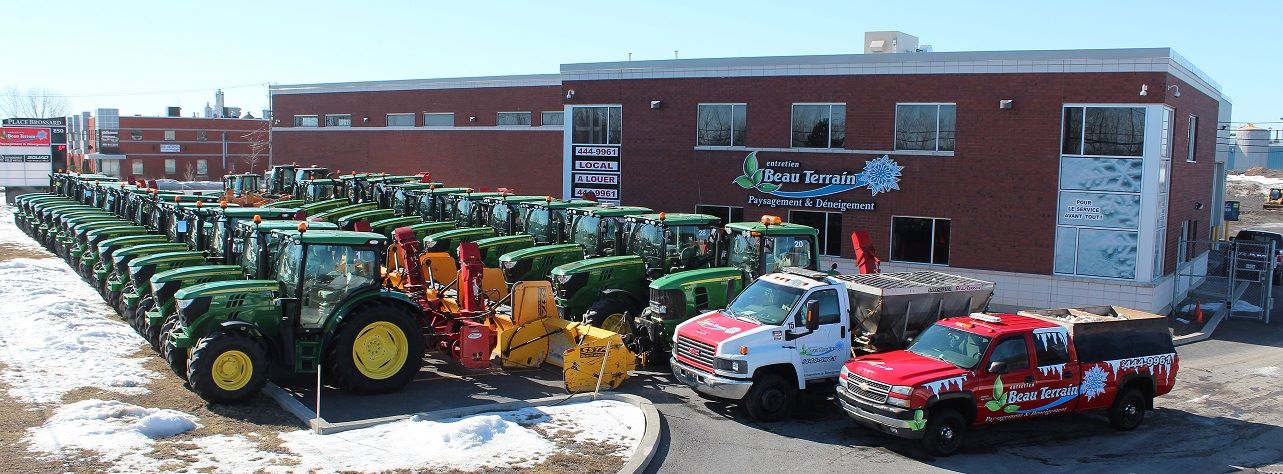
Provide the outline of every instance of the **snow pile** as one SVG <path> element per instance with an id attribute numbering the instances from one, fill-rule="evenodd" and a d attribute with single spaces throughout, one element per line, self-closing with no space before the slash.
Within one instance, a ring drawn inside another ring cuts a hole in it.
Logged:
<path id="1" fill-rule="evenodd" d="M 42 427 L 28 429 L 29 451 L 56 454 L 68 449 L 79 449 L 97 452 L 106 460 L 115 460 L 136 453 L 152 444 L 155 439 L 177 435 L 201 427 L 194 416 L 167 409 L 150 409 L 120 402 L 91 399 L 62 406 Z"/>
<path id="2" fill-rule="evenodd" d="M 163 190 L 195 190 L 204 191 L 211 190 L 220 191 L 224 189 L 222 181 L 181 181 L 170 179 L 156 179 L 157 188 Z"/>
<path id="3" fill-rule="evenodd" d="M 0 244 L 8 244 L 20 248 L 34 250 L 46 250 L 33 240 L 26 236 L 16 225 L 14 219 L 14 212 L 15 208 L 5 205 L 0 205 Z M 4 195 L 0 192 L 0 200 Z"/>
<path id="4" fill-rule="evenodd" d="M 540 432 L 557 437 L 563 432 L 577 441 L 601 442 L 619 446 L 618 454 L 627 456 L 639 441 L 644 431 L 644 416 L 639 408 L 626 403 L 602 400 L 561 406 L 528 408 L 509 412 L 480 414 L 463 418 L 429 421 L 414 418 L 373 427 L 321 436 L 308 431 L 298 431 L 281 435 L 284 445 L 299 456 L 298 470 L 340 471 L 349 470 L 372 471 L 433 469 L 448 470 L 481 470 L 505 467 L 530 467 L 562 449 Z"/>
<path id="5" fill-rule="evenodd" d="M 158 374 L 143 367 L 145 359 L 133 356 L 143 341 L 131 328 L 117 320 L 114 312 L 103 303 L 100 296 L 86 285 L 60 259 L 17 259 L 0 263 L 0 300 L 9 304 L 0 305 L 0 344 L 5 350 L 0 352 L 0 360 L 6 367 L 0 378 L 9 388 L 9 395 L 28 402 L 50 403 L 60 401 L 63 395 L 81 387 L 94 387 L 125 394 L 149 393 L 144 385 Z"/>
<path id="6" fill-rule="evenodd" d="M 1283 188 L 1283 178 L 1276 178 L 1265 176 L 1234 174 L 1226 175 L 1227 194 L 1234 197 L 1244 198 L 1247 197 L 1264 199 L 1264 198 L 1271 188 Z"/>

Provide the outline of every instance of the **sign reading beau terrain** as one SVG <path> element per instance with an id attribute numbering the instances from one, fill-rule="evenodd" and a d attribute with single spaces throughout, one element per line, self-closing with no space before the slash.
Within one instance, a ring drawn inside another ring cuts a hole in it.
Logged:
<path id="1" fill-rule="evenodd" d="M 771 197 L 765 197 L 749 194 L 747 204 L 774 207 L 782 206 L 797 207 L 808 207 L 841 211 L 852 210 L 875 211 L 875 202 L 852 202 L 827 197 L 865 186 L 873 195 L 899 189 L 898 182 L 903 168 L 886 155 L 867 161 L 862 172 L 823 172 L 804 168 L 800 163 L 793 161 L 768 161 L 765 167 L 759 166 L 755 151 L 744 158 L 743 175 L 736 177 L 734 183 L 745 189 L 755 190 Z"/>
<path id="2" fill-rule="evenodd" d="M 606 202 L 618 204 L 620 200 L 620 180 L 621 176 L 620 147 L 616 145 L 574 145 L 572 149 L 572 161 L 571 180 L 572 198 L 580 198 L 587 192 L 592 192 L 600 202 Z"/>

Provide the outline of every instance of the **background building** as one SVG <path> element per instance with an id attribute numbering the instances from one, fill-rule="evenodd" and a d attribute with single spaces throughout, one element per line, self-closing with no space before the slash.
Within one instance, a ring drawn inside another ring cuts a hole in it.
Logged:
<path id="1" fill-rule="evenodd" d="M 1249 123 L 1236 128 L 1231 135 L 1232 139 L 1230 146 L 1228 161 L 1228 169 L 1240 171 L 1255 167 L 1263 167 L 1276 170 L 1283 169 L 1283 130 L 1268 129 Z"/>
<path id="2" fill-rule="evenodd" d="M 1176 262 L 1178 241 L 1207 237 L 1220 222 L 1225 154 L 1215 149 L 1231 107 L 1216 83 L 1170 49 L 966 52 L 923 52 L 911 36 L 884 31 L 869 38 L 904 52 L 848 55 L 642 61 L 561 65 L 561 75 L 273 86 L 275 160 L 316 163 L 344 170 L 429 171 L 449 184 L 514 187 L 518 192 L 576 197 L 590 190 L 605 200 L 669 210 L 706 212 L 731 220 L 754 220 L 766 213 L 820 228 L 825 262 L 853 272 L 850 232 L 868 230 L 887 270 L 938 269 L 998 282 L 995 304 L 1017 306 L 1116 304 L 1157 311 L 1171 302 L 1176 267 L 1206 265 L 1206 249 L 1191 248 L 1189 261 Z"/>

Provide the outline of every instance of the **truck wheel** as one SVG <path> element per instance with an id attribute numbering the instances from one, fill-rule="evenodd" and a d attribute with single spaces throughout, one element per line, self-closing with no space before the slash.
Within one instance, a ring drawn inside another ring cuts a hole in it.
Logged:
<path id="1" fill-rule="evenodd" d="M 263 350 L 256 341 L 249 336 L 238 332 L 215 332 L 201 339 L 194 348 L 188 361 L 188 380 L 192 390 L 206 400 L 215 403 L 240 403 L 246 401 L 259 392 L 266 382 L 267 369 L 266 358 Z"/>
<path id="2" fill-rule="evenodd" d="M 755 377 L 751 388 L 743 400 L 743 405 L 750 416 L 756 420 L 766 422 L 778 421 L 784 418 L 791 407 L 796 396 L 797 389 L 795 384 L 778 375 L 772 374 L 764 374 Z"/>
<path id="3" fill-rule="evenodd" d="M 1141 424 L 1144 418 L 1146 404 L 1144 395 L 1138 390 L 1134 388 L 1127 388 L 1122 391 L 1115 400 L 1109 411 L 1109 419 L 1112 426 L 1119 430 L 1126 431 L 1133 430 Z"/>
<path id="4" fill-rule="evenodd" d="M 628 316 L 633 313 L 632 304 L 619 296 L 608 296 L 595 301 L 583 315 L 583 321 L 591 326 L 606 329 L 621 334 L 628 334 L 632 332 L 627 323 L 632 319 Z"/>
<path id="5" fill-rule="evenodd" d="M 421 367 L 425 344 L 421 329 L 412 315 L 402 308 L 388 304 L 376 303 L 359 308 L 345 318 L 337 330 L 329 357 L 329 368 L 337 385 L 343 389 L 358 393 L 385 393 L 401 389 L 415 376 Z"/>
<path id="6" fill-rule="evenodd" d="M 965 419 L 954 409 L 943 408 L 931 411 L 929 420 L 926 426 L 922 442 L 926 451 L 933 456 L 949 456 L 960 448 L 966 430 Z"/>
<path id="7" fill-rule="evenodd" d="M 188 355 L 186 351 L 176 348 L 173 343 L 174 338 L 178 330 L 176 318 L 172 315 L 166 319 L 161 328 L 160 354 L 164 357 L 172 371 L 182 379 L 187 380 Z"/>

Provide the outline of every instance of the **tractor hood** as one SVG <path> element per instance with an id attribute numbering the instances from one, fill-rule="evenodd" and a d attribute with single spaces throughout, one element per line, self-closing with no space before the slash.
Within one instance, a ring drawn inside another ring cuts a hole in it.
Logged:
<path id="1" fill-rule="evenodd" d="M 238 280 L 236 281 L 227 281 L 204 283 L 183 288 L 177 291 L 173 297 L 177 300 L 189 300 L 202 297 L 223 294 L 268 291 L 279 291 L 280 285 L 276 280 Z"/>
<path id="2" fill-rule="evenodd" d="M 643 262 L 642 258 L 638 256 L 628 255 L 623 256 L 605 257 L 593 258 L 565 264 L 556 267 L 552 270 L 551 275 L 564 275 L 589 271 L 602 268 L 631 265 L 642 266 Z"/>
<path id="3" fill-rule="evenodd" d="M 243 274 L 244 269 L 237 265 L 202 265 L 179 268 L 158 273 L 151 279 L 153 285 L 162 284 L 171 281 L 199 278 L 203 279 L 212 278 L 216 278 L 220 276 L 229 276 L 237 278 Z"/>
<path id="4" fill-rule="evenodd" d="M 913 353 L 906 350 L 900 350 L 883 353 L 861 356 L 845 364 L 846 369 L 856 374 L 874 381 L 886 383 L 891 385 L 920 386 L 948 380 L 958 380 L 962 377 L 968 376 L 970 372 L 947 362 Z M 937 392 L 944 392 L 943 387 L 938 387 Z M 962 387 L 960 381 L 955 389 Z"/>

